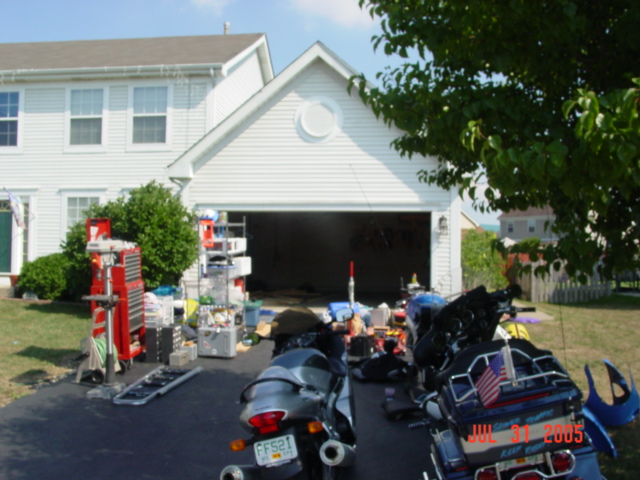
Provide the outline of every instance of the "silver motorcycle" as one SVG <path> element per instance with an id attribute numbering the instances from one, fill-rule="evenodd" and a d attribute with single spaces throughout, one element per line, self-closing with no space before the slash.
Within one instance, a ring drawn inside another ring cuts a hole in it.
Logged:
<path id="1" fill-rule="evenodd" d="M 340 335 L 349 332 L 345 329 L 333 329 L 308 308 L 293 307 L 277 314 L 272 321 L 270 337 L 261 337 L 254 333 L 244 336 L 243 343 L 253 346 L 266 338 L 275 342 L 272 358 L 268 367 L 243 389 L 240 396 L 241 403 L 245 405 L 240 417 L 241 426 L 251 434 L 251 438 L 231 441 L 231 449 L 237 451 L 252 447 L 255 458 L 255 465 L 229 465 L 221 471 L 220 480 L 288 479 L 325 480 L 336 479 L 341 469 L 351 466 L 355 460 L 355 443 L 356 439 L 353 392 L 350 383 L 346 346 Z M 353 309 L 346 308 L 336 312 L 336 324 L 346 324 L 354 315 Z"/>

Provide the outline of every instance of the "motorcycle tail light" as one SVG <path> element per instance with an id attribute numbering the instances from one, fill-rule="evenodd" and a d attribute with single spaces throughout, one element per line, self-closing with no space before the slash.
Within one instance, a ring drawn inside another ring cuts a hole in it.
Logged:
<path id="1" fill-rule="evenodd" d="M 254 427 L 259 429 L 260 434 L 264 434 L 272 432 L 278 431 L 279 427 L 279 423 L 287 413 L 283 411 L 277 410 L 262 413 L 254 416 L 249 419 L 249 423 Z"/>
<path id="2" fill-rule="evenodd" d="M 556 454 L 552 458 L 552 465 L 555 471 L 559 473 L 564 472 L 570 469 L 572 465 L 572 459 L 570 454 L 565 452 L 561 452 Z"/>
<path id="3" fill-rule="evenodd" d="M 487 469 L 484 469 L 478 472 L 476 476 L 476 480 L 497 480 L 497 474 L 495 469 L 491 468 Z"/>
<path id="4" fill-rule="evenodd" d="M 233 451 L 241 451 L 245 449 L 246 448 L 246 444 L 245 440 L 241 439 L 237 439 L 230 442 L 230 449 Z"/>
<path id="5" fill-rule="evenodd" d="M 307 429 L 309 433 L 313 434 L 318 433 L 323 431 L 324 429 L 322 422 L 318 421 L 312 421 L 307 424 Z"/>

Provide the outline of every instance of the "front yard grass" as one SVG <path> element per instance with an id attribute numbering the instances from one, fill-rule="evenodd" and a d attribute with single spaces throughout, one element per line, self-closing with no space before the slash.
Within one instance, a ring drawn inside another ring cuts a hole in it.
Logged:
<path id="1" fill-rule="evenodd" d="M 588 396 L 587 378 L 583 367 L 588 364 L 600 397 L 607 403 L 611 404 L 613 400 L 612 392 L 603 359 L 608 359 L 616 366 L 630 383 L 630 370 L 634 379 L 640 379 L 640 297 L 613 294 L 609 297 L 579 305 L 535 304 L 537 309 L 553 317 L 540 323 L 526 325 L 532 340 L 537 346 L 551 350 L 568 371 L 574 381 L 582 390 L 585 402 Z M 605 455 L 599 455 L 602 472 L 610 480 L 627 480 L 636 479 L 640 473 L 640 419 L 620 427 L 607 429 L 614 442 L 619 455 L 618 459 L 612 459 Z M 616 389 L 616 395 L 622 394 L 621 390 Z"/>
<path id="2" fill-rule="evenodd" d="M 87 336 L 90 324 L 90 310 L 88 305 L 29 301 L 13 299 L 0 299 L 0 366 L 0 407 L 6 405 L 16 399 L 31 393 L 41 385 L 55 380 L 72 372 L 78 363 L 73 360 L 80 355 L 80 341 Z"/>

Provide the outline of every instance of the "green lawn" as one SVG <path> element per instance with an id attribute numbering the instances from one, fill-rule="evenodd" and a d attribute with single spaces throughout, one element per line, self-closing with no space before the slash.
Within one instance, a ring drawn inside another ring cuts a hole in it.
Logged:
<path id="1" fill-rule="evenodd" d="M 583 369 L 587 363 L 594 378 L 598 393 L 605 402 L 612 403 L 612 393 L 605 367 L 602 360 L 606 358 L 614 364 L 629 381 L 629 368 L 635 380 L 640 381 L 640 357 L 639 353 L 640 333 L 640 297 L 613 295 L 610 297 L 591 302 L 585 305 L 567 305 L 535 304 L 537 309 L 551 315 L 554 319 L 536 324 L 527 325 L 532 341 L 541 347 L 552 350 L 556 356 L 569 372 L 574 381 L 583 390 L 585 402 L 588 395 L 587 379 Z M 640 424 L 637 418 L 634 422 L 621 427 L 607 429 L 613 439 L 619 454 L 619 458 L 613 459 L 600 454 L 601 469 L 609 480 L 629 480 L 638 478 L 640 471 Z"/>
<path id="2" fill-rule="evenodd" d="M 15 399 L 33 392 L 38 385 L 55 379 L 70 372 L 77 364 L 74 360 L 80 353 L 80 341 L 87 336 L 90 324 L 90 310 L 88 305 L 39 302 L 8 299 L 0 299 L 0 358 L 3 369 L 0 373 L 0 407 Z"/>

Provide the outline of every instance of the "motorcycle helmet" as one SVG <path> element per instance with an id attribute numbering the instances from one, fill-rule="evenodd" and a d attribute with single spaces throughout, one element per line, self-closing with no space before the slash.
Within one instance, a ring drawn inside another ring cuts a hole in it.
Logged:
<path id="1" fill-rule="evenodd" d="M 529 334 L 525 326 L 520 323 L 510 322 L 503 325 L 508 334 L 513 338 L 521 339 L 530 340 Z"/>

